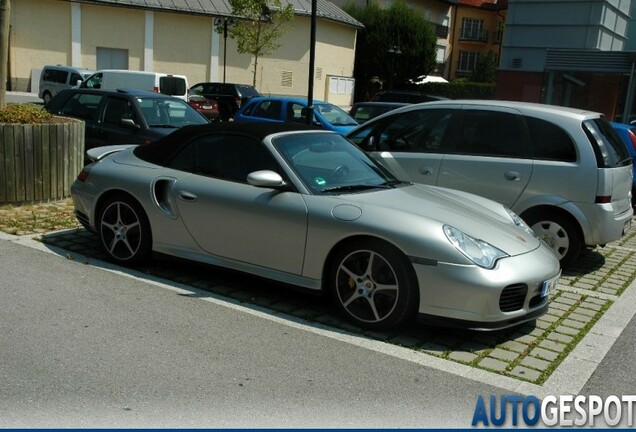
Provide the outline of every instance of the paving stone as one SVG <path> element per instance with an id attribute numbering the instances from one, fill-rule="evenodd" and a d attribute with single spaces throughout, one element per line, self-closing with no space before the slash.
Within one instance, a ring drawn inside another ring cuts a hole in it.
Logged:
<path id="1" fill-rule="evenodd" d="M 572 286 L 579 289 L 589 290 L 593 290 L 595 289 L 597 284 L 591 283 L 586 283 L 578 281 Z"/>
<path id="2" fill-rule="evenodd" d="M 574 336 L 566 335 L 561 333 L 553 332 L 552 332 L 547 335 L 547 339 L 563 343 L 568 344 L 574 340 Z"/>
<path id="3" fill-rule="evenodd" d="M 603 306 L 607 301 L 602 299 L 600 299 L 593 297 L 589 297 L 583 302 L 586 303 L 593 303 L 597 305 Z"/>
<path id="4" fill-rule="evenodd" d="M 574 311 L 576 312 L 571 313 L 568 315 L 568 319 L 574 319 L 572 320 L 580 321 L 586 323 L 590 322 L 593 318 L 591 316 L 583 314 L 578 314 L 578 309 Z"/>
<path id="5" fill-rule="evenodd" d="M 559 320 L 559 318 L 555 316 L 551 315 L 544 315 L 537 319 L 537 321 L 541 321 L 550 323 L 551 324 Z"/>
<path id="6" fill-rule="evenodd" d="M 520 364 L 524 366 L 542 371 L 542 372 L 548 369 L 548 368 L 551 364 L 551 362 L 533 357 L 527 357 L 522 360 Z"/>
<path id="7" fill-rule="evenodd" d="M 582 295 L 574 293 L 568 292 L 564 292 L 560 297 L 562 300 L 567 298 L 568 299 L 573 300 L 577 302 L 581 300 L 582 296 Z"/>
<path id="8" fill-rule="evenodd" d="M 557 332 L 563 334 L 575 336 L 579 334 L 580 333 L 580 329 L 578 329 L 571 327 L 562 326 L 558 326 L 555 330 Z"/>
<path id="9" fill-rule="evenodd" d="M 562 311 L 568 311 L 571 307 L 572 306 L 561 303 L 556 302 L 552 302 L 549 307 L 549 311 L 557 310 Z"/>
<path id="10" fill-rule="evenodd" d="M 596 315 L 597 311 L 580 307 L 576 309 L 576 313 L 578 314 L 585 315 L 592 318 Z"/>
<path id="11" fill-rule="evenodd" d="M 572 327 L 574 328 L 581 329 L 586 326 L 586 323 L 569 319 L 565 319 L 561 324 L 564 326 Z"/>
<path id="12" fill-rule="evenodd" d="M 478 364 L 480 367 L 493 370 L 498 371 L 500 372 L 505 370 L 508 366 L 509 364 L 503 361 L 492 358 L 487 357 L 480 361 Z"/>
<path id="13" fill-rule="evenodd" d="M 570 298 L 564 297 L 563 296 L 563 295 L 554 300 L 556 302 L 554 303 L 558 303 L 565 304 L 571 306 L 575 305 L 578 301 Z"/>
<path id="14" fill-rule="evenodd" d="M 448 349 L 446 346 L 431 342 L 425 342 L 419 349 L 419 351 L 427 352 L 427 353 L 438 356 L 440 355 Z"/>
<path id="15" fill-rule="evenodd" d="M 523 378 L 532 381 L 536 381 L 541 376 L 541 372 L 522 366 L 516 366 L 510 373 L 511 375 Z"/>
<path id="16" fill-rule="evenodd" d="M 520 335 L 522 336 L 515 337 L 514 340 L 521 343 L 528 345 L 530 345 L 536 342 L 538 338 L 528 335 Z"/>
<path id="17" fill-rule="evenodd" d="M 488 356 L 497 359 L 509 361 L 512 361 L 519 357 L 519 354 L 517 353 L 502 349 L 498 348 L 496 348 L 489 353 Z"/>
<path id="18" fill-rule="evenodd" d="M 560 353 L 562 352 L 566 349 L 566 345 L 554 341 L 548 340 L 547 339 L 540 342 L 539 347 Z"/>
<path id="19" fill-rule="evenodd" d="M 478 355 L 473 353 L 462 351 L 454 351 L 449 354 L 448 358 L 457 361 L 467 363 L 469 363 L 473 361 L 479 357 Z"/>
<path id="20" fill-rule="evenodd" d="M 544 330 L 551 326 L 551 323 L 544 321 L 537 320 L 536 323 L 537 328 Z"/>
<path id="21" fill-rule="evenodd" d="M 539 347 L 535 347 L 529 354 L 529 355 L 542 359 L 549 361 L 554 361 L 559 355 L 558 353 L 551 351 Z"/>
<path id="22" fill-rule="evenodd" d="M 515 341 L 508 341 L 500 345 L 501 347 L 515 352 L 521 353 L 528 349 L 528 345 Z"/>
<path id="23" fill-rule="evenodd" d="M 600 305 L 596 303 L 589 301 L 591 299 L 589 299 L 581 303 L 580 307 L 596 311 L 600 311 L 601 310 L 603 305 Z"/>

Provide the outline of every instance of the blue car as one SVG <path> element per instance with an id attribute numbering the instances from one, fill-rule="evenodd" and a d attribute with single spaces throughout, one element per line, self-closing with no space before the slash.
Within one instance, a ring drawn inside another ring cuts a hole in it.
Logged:
<path id="1" fill-rule="evenodd" d="M 306 123 L 307 107 L 307 102 L 305 99 L 288 97 L 258 97 L 252 99 L 237 112 L 234 117 L 234 121 L 267 122 L 275 122 L 273 123 L 285 122 Z M 330 103 L 314 100 L 314 117 L 313 124 L 322 128 L 344 134 L 359 125 L 349 114 L 340 108 Z"/>
<path id="2" fill-rule="evenodd" d="M 633 174 L 632 191 L 632 206 L 636 208 L 636 126 L 634 125 L 615 122 L 610 122 L 614 129 L 624 142 L 631 157 L 633 166 L 635 167 Z"/>

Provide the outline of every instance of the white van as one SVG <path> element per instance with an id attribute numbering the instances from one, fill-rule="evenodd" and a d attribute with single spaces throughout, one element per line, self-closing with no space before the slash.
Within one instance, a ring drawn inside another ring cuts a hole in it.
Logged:
<path id="1" fill-rule="evenodd" d="M 47 65 L 43 67 L 40 75 L 38 96 L 42 99 L 46 105 L 59 91 L 76 86 L 86 78 L 95 72 L 94 70 L 57 65 Z"/>
<path id="2" fill-rule="evenodd" d="M 162 73 L 141 71 L 119 70 L 100 70 L 95 73 L 84 80 L 80 86 L 82 88 L 113 90 L 121 88 L 132 88 L 152 91 L 180 98 L 186 101 L 188 100 L 188 85 L 187 78 L 183 75 L 177 75 Z"/>

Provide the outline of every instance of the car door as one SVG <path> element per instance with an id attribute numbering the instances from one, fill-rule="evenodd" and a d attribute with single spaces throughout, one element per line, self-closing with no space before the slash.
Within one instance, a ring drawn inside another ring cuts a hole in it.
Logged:
<path id="1" fill-rule="evenodd" d="M 399 179 L 419 183 L 435 185 L 439 176 L 441 163 L 444 156 L 444 149 L 452 130 L 450 126 L 453 120 L 454 110 L 445 108 L 433 109 L 420 108 L 403 112 L 386 118 L 379 122 L 373 122 L 365 128 L 358 129 L 347 137 L 364 149 L 375 159 L 383 165 Z"/>
<path id="2" fill-rule="evenodd" d="M 461 110 L 461 120 L 453 135 L 446 154 L 440 168 L 437 185 L 469 192 L 492 199 L 510 207 L 518 200 L 528 183 L 533 169 L 533 162 L 526 128 L 521 114 L 514 110 L 502 108 L 484 108 L 472 107 Z"/>
<path id="3" fill-rule="evenodd" d="M 267 169 L 283 172 L 264 145 L 250 137 L 239 135 L 220 135 L 208 134 L 195 139 L 183 148 L 169 164 L 175 169 L 191 171 L 193 175 L 179 180 L 174 187 L 175 199 L 181 219 L 194 240 L 203 250 L 212 255 L 294 274 L 301 274 L 305 251 L 307 223 L 307 209 L 301 193 L 251 186 L 245 180 L 250 172 Z"/>
<path id="4" fill-rule="evenodd" d="M 104 101 L 99 116 L 98 124 L 96 128 L 96 132 L 102 145 L 123 144 L 140 144 L 144 142 L 142 131 L 140 116 L 137 111 L 132 102 L 126 98 L 115 96 L 107 96 Z M 124 123 L 125 119 L 129 123 Z"/>

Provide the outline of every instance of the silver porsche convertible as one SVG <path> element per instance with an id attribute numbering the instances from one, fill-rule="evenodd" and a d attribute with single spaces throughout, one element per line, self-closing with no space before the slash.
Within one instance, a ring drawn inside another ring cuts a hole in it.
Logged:
<path id="1" fill-rule="evenodd" d="M 532 320 L 546 312 L 549 294 L 560 275 L 559 261 L 550 248 L 540 241 L 518 216 L 498 203 L 465 192 L 400 182 L 341 135 L 300 125 L 279 124 L 233 123 L 187 126 L 150 145 L 96 148 L 90 152 L 94 162 L 86 166 L 71 187 L 77 218 L 88 229 L 95 232 L 111 260 L 124 265 L 148 259 L 155 252 L 238 270 L 329 294 L 342 314 L 358 326 L 374 329 L 390 328 L 416 317 L 432 323 L 475 329 L 501 329 Z"/>

